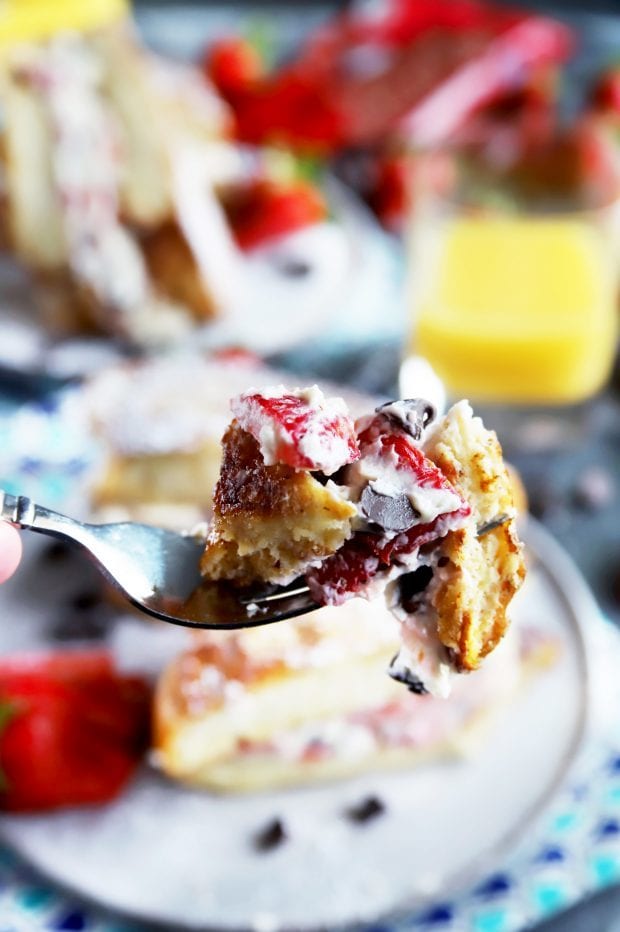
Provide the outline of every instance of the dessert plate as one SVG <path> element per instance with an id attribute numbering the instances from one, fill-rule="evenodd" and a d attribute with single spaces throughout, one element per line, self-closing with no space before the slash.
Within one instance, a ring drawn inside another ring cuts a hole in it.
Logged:
<path id="1" fill-rule="evenodd" d="M 559 649 L 555 665 L 531 677 L 496 716 L 478 748 L 461 760 L 430 764 L 406 772 L 368 775 L 340 783 L 246 796 L 217 797 L 169 783 L 147 767 L 122 799 L 104 808 L 69 811 L 40 816 L 1 818 L 2 838 L 51 880 L 115 911 L 156 924 L 194 929 L 306 930 L 367 922 L 420 907 L 478 880 L 535 830 L 536 820 L 570 772 L 599 722 L 599 697 L 618 691 L 602 657 L 617 656 L 617 637 L 602 620 L 583 580 L 561 548 L 534 522 L 526 531 L 531 566 L 526 584 L 515 601 L 515 624 L 533 624 L 558 641 Z M 73 595 L 86 584 L 84 573 L 60 568 L 37 547 L 28 552 L 23 571 L 0 590 L 0 646 L 5 652 L 42 643 L 56 630 Z M 184 643 L 185 632 L 124 616 L 110 629 L 110 641 L 124 667 L 154 671 Z M 287 831 L 284 843 L 267 851 L 257 850 L 256 835 L 277 817 Z M 385 810 L 371 821 L 353 821 L 346 813 L 370 796 L 380 798 Z"/>

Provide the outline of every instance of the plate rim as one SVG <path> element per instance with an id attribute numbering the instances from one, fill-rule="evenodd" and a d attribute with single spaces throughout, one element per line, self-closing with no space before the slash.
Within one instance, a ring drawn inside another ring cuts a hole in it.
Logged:
<path id="1" fill-rule="evenodd" d="M 573 737 L 558 766 L 555 775 L 538 797 L 527 809 L 519 824 L 507 832 L 496 842 L 476 855 L 466 868 L 449 878 L 451 893 L 443 899 L 453 899 L 481 880 L 492 868 L 493 861 L 507 858 L 531 829 L 539 823 L 563 785 L 567 784 L 586 752 L 593 726 L 594 698 L 593 691 L 594 679 L 591 673 L 591 655 L 594 651 L 592 629 L 607 623 L 583 575 L 573 560 L 551 533 L 537 520 L 528 516 L 521 535 L 527 550 L 541 568 L 564 607 L 576 645 L 583 697 Z M 178 930 L 182 932 L 253 932 L 256 928 L 251 922 L 246 925 L 210 925 L 208 921 L 183 923 L 173 919 L 117 907 L 75 887 L 64 878 L 58 878 L 50 866 L 42 867 L 33 859 L 23 854 L 5 834 L 5 827 L 0 816 L 0 840 L 29 868 L 62 893 L 110 918 L 135 922 L 157 930 Z M 323 925 L 274 925 L 274 932 L 351 932 L 363 925 L 400 921 L 438 901 L 437 892 L 427 895 L 415 894 L 410 898 L 374 915 Z"/>

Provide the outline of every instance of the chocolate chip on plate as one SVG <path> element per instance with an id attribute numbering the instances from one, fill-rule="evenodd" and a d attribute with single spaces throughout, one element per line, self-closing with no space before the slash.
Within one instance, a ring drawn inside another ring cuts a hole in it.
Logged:
<path id="1" fill-rule="evenodd" d="M 45 561 L 54 563 L 65 559 L 71 552 L 71 548 L 62 542 L 60 541 L 55 541 L 45 548 L 40 558 Z"/>
<path id="2" fill-rule="evenodd" d="M 257 850 L 262 851 L 269 851 L 279 846 L 287 840 L 288 836 L 284 823 L 279 818 L 275 818 L 270 822 L 254 836 L 254 845 Z"/>
<path id="3" fill-rule="evenodd" d="M 105 639 L 110 631 L 110 621 L 103 613 L 87 614 L 69 611 L 51 624 L 49 634 L 52 639 L 58 641 L 93 641 Z"/>
<path id="4" fill-rule="evenodd" d="M 597 465 L 592 465 L 583 470 L 577 480 L 573 489 L 572 498 L 573 504 L 578 508 L 585 511 L 598 511 L 609 505 L 614 499 L 616 492 L 615 483 L 609 471 Z"/>
<path id="5" fill-rule="evenodd" d="M 280 272 L 286 276 L 292 278 L 304 278 L 308 276 L 312 270 L 311 264 L 304 260 L 291 257 L 286 257 L 277 261 L 277 267 Z"/>
<path id="6" fill-rule="evenodd" d="M 79 612 L 87 612 L 100 606 L 102 601 L 102 595 L 100 589 L 89 589 L 83 591 L 72 597 L 69 604 L 75 610 Z"/>
<path id="7" fill-rule="evenodd" d="M 361 824 L 365 823 L 377 817 L 385 812 L 386 807 L 382 800 L 376 796 L 368 796 L 356 804 L 346 809 L 345 814 L 350 821 Z"/>
<path id="8" fill-rule="evenodd" d="M 392 496 L 376 492 L 369 483 L 364 489 L 360 498 L 360 505 L 362 513 L 368 522 L 378 526 L 381 530 L 396 531 L 405 531 L 414 525 L 420 516 L 419 512 L 414 508 L 406 494 L 402 493 L 396 496 Z"/>

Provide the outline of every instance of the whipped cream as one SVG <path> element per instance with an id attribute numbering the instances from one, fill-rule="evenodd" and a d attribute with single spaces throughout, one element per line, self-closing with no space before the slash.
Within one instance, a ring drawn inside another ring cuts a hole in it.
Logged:
<path id="1" fill-rule="evenodd" d="M 304 458 L 313 464 L 311 468 L 331 475 L 352 458 L 348 437 L 329 426 L 339 418 L 349 420 L 347 407 L 342 397 L 327 398 L 316 384 L 308 388 L 288 390 L 281 385 L 262 389 L 258 394 L 267 399 L 276 399 L 283 396 L 295 398 L 302 402 L 306 409 L 299 412 L 303 417 L 303 425 L 291 429 L 281 419 L 272 416 L 259 404 L 253 402 L 253 395 L 257 394 L 256 389 L 250 389 L 231 403 L 231 408 L 241 427 L 253 435 L 258 442 L 265 465 L 272 465 L 282 461 L 282 448 L 293 448 Z M 352 434 L 353 425 L 349 422 Z"/>

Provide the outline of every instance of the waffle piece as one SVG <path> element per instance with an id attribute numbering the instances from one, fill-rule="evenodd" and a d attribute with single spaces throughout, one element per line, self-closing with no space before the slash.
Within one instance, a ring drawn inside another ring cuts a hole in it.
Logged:
<path id="1" fill-rule="evenodd" d="M 141 245 L 151 278 L 157 291 L 164 294 L 174 303 L 189 309 L 195 319 L 205 321 L 218 316 L 219 310 L 218 302 L 203 279 L 191 249 L 178 224 L 174 223 L 166 223 L 141 238 Z"/>
<path id="2" fill-rule="evenodd" d="M 196 321 L 210 319 L 234 304 L 239 257 L 215 194 L 218 158 L 211 157 L 224 144 L 211 142 L 227 125 L 224 110 L 208 87 L 188 70 L 165 65 L 139 47 L 126 28 L 115 28 L 91 35 L 63 34 L 44 42 L 13 47 L 0 66 L 6 184 L 3 226 L 7 229 L 14 254 L 42 281 L 52 282 L 54 292 L 52 319 L 64 331 L 91 329 L 116 335 L 140 345 L 173 343 L 183 337 Z"/>

